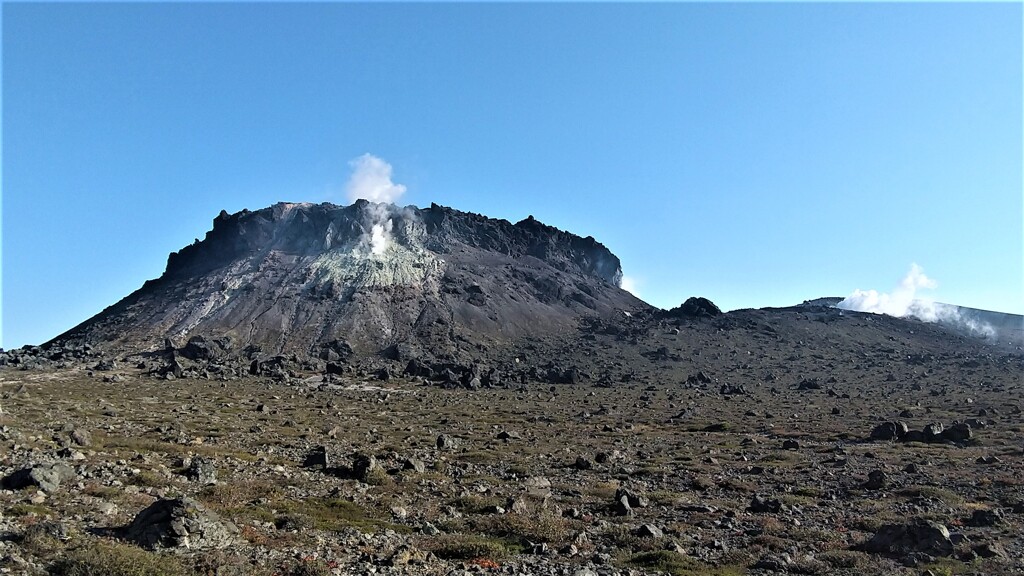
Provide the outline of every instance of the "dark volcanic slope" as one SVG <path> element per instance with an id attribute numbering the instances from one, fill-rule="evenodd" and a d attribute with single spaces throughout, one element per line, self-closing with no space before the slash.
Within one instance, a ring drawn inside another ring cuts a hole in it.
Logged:
<path id="1" fill-rule="evenodd" d="M 261 210 L 218 215 L 205 239 L 170 255 L 165 273 L 96 316 L 57 338 L 54 342 L 87 343 L 101 348 L 138 351 L 162 347 L 166 337 L 179 344 L 192 336 L 229 337 L 233 351 L 256 345 L 262 352 L 319 356 L 326 346 L 370 355 L 392 346 L 449 354 L 530 334 L 555 333 L 576 328 L 579 318 L 648 309 L 647 305 L 618 287 L 621 274 L 619 259 L 591 237 L 583 238 L 544 225 L 531 217 L 516 224 L 433 205 L 428 209 L 402 208 L 359 201 L 350 206 L 281 203 Z M 390 230 L 385 250 L 373 250 L 374 224 Z"/>

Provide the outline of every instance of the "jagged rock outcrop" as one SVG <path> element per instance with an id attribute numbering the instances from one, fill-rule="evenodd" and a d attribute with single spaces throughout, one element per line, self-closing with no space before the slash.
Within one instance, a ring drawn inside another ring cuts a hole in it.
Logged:
<path id="1" fill-rule="evenodd" d="M 172 548 L 187 548 L 196 550 L 225 548 L 238 541 L 239 529 L 232 523 L 222 519 L 215 513 L 206 509 L 202 504 L 190 498 L 158 500 L 137 514 L 131 523 L 125 529 L 125 538 L 147 549 Z"/>
<path id="2" fill-rule="evenodd" d="M 666 317 L 675 318 L 694 318 L 718 316 L 722 313 L 721 309 L 707 298 L 701 297 L 689 297 L 682 305 L 667 311 L 662 314 Z"/>
<path id="3" fill-rule="evenodd" d="M 352 354 L 410 358 L 426 352 L 436 356 L 457 357 L 460 349 L 488 346 L 519 337 L 575 329 L 581 317 L 606 317 L 650 307 L 619 288 L 621 273 L 619 259 L 592 237 L 582 238 L 528 218 L 516 224 L 434 205 L 424 209 L 359 202 L 349 206 L 280 203 L 258 211 L 221 212 L 205 238 L 170 255 L 164 275 L 49 343 L 66 347 L 87 344 L 102 350 L 160 352 L 179 347 L 179 355 L 191 360 L 213 361 L 225 356 L 246 357 L 261 371 L 269 358 L 284 356 L 342 362 Z"/>

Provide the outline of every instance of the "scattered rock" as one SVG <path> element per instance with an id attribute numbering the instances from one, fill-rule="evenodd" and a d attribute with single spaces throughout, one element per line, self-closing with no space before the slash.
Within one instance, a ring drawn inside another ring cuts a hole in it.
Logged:
<path id="1" fill-rule="evenodd" d="M 390 556 L 387 561 L 388 565 L 396 567 L 403 566 L 424 564 L 428 562 L 430 554 L 421 550 L 410 544 L 403 544 L 396 549 Z"/>
<path id="2" fill-rule="evenodd" d="M 777 513 L 782 511 L 784 507 L 781 501 L 776 499 L 767 499 L 763 498 L 759 495 L 754 495 L 747 509 L 748 511 L 756 513 Z"/>
<path id="3" fill-rule="evenodd" d="M 720 315 L 722 312 L 720 308 L 707 298 L 699 297 L 689 297 L 683 304 L 664 313 L 668 317 L 686 317 L 690 318 L 711 317 Z"/>
<path id="4" fill-rule="evenodd" d="M 973 512 L 971 516 L 966 522 L 969 526 L 978 527 L 989 527 L 998 525 L 1004 522 L 1004 518 L 1001 510 L 997 509 L 978 509 Z"/>
<path id="5" fill-rule="evenodd" d="M 709 384 L 713 381 L 709 376 L 702 371 L 698 371 L 696 374 L 692 374 L 687 377 L 686 382 L 687 385 L 692 386 L 700 384 Z"/>
<path id="6" fill-rule="evenodd" d="M 57 452 L 57 456 L 64 459 L 69 459 L 73 461 L 81 461 L 87 459 L 84 453 L 80 451 L 69 448 L 63 448 Z"/>
<path id="7" fill-rule="evenodd" d="M 815 390 L 820 390 L 822 387 L 817 378 L 812 378 L 810 379 L 805 379 L 798 384 L 797 389 L 798 391 Z"/>
<path id="8" fill-rule="evenodd" d="M 525 514 L 529 512 L 529 507 L 525 498 L 521 497 L 517 497 L 511 499 L 508 504 L 508 509 L 515 513 L 520 514 Z"/>
<path id="9" fill-rule="evenodd" d="M 223 337 L 210 340 L 200 335 L 191 337 L 186 344 L 180 351 L 181 355 L 189 360 L 198 361 L 207 361 L 214 360 L 230 350 L 231 346 L 231 341 L 230 337 Z"/>
<path id="10" fill-rule="evenodd" d="M 524 486 L 531 489 L 535 489 L 550 490 L 552 486 L 551 482 L 548 478 L 541 476 L 533 476 L 523 481 Z"/>
<path id="11" fill-rule="evenodd" d="M 88 431 L 77 427 L 71 434 L 71 438 L 74 443 L 79 446 L 84 447 L 90 446 L 92 442 L 91 435 Z"/>
<path id="12" fill-rule="evenodd" d="M 932 423 L 925 426 L 922 432 L 926 442 L 937 442 L 943 439 L 944 426 L 940 423 Z"/>
<path id="13" fill-rule="evenodd" d="M 649 506 L 649 501 L 643 494 L 624 487 L 621 487 L 616 490 L 615 497 L 615 501 L 620 501 L 625 498 L 630 508 L 643 508 Z"/>
<path id="14" fill-rule="evenodd" d="M 577 456 L 575 461 L 573 467 L 578 470 L 589 470 L 593 468 L 594 464 L 591 460 L 583 456 Z"/>
<path id="15" fill-rule="evenodd" d="M 59 521 L 43 521 L 28 526 L 21 538 L 22 542 L 36 540 L 41 537 L 50 538 L 58 541 L 65 542 L 70 540 L 72 536 L 72 532 L 66 523 Z"/>
<path id="16" fill-rule="evenodd" d="M 901 421 L 894 421 L 880 424 L 873 429 L 870 436 L 871 440 L 884 440 L 882 441 L 899 440 L 906 436 L 909 428 L 905 422 Z"/>
<path id="17" fill-rule="evenodd" d="M 977 545 L 972 548 L 973 552 L 978 556 L 984 558 L 996 558 L 1004 560 L 1009 558 L 1009 554 L 1003 545 L 999 543 L 986 543 Z"/>
<path id="18" fill-rule="evenodd" d="M 886 473 L 881 470 L 874 470 L 869 473 L 868 478 L 864 485 L 865 488 L 871 490 L 880 490 L 887 486 L 888 480 Z"/>
<path id="19" fill-rule="evenodd" d="M 951 427 L 943 431 L 942 436 L 945 440 L 958 443 L 970 441 L 974 435 L 971 427 L 969 424 L 963 422 L 953 423 Z"/>
<path id="20" fill-rule="evenodd" d="M 117 364 L 115 361 L 108 359 L 102 359 L 91 369 L 101 371 L 109 371 L 117 369 Z"/>
<path id="21" fill-rule="evenodd" d="M 665 535 L 662 530 L 653 524 L 643 524 L 635 531 L 636 535 L 642 538 L 648 538 L 659 539 Z"/>
<path id="22" fill-rule="evenodd" d="M 749 390 L 745 386 L 741 385 L 735 385 L 723 384 L 720 386 L 719 393 L 722 395 L 730 396 L 735 395 L 749 395 Z"/>
<path id="23" fill-rule="evenodd" d="M 612 507 L 612 513 L 617 516 L 632 516 L 634 513 L 627 496 L 623 495 L 615 501 Z"/>
<path id="24" fill-rule="evenodd" d="M 373 455 L 367 455 L 358 453 L 353 456 L 352 467 L 353 476 L 360 481 L 370 483 L 375 477 L 387 473 L 384 469 Z"/>
<path id="25" fill-rule="evenodd" d="M 316 468 L 324 470 L 328 470 L 331 466 L 331 460 L 326 446 L 316 446 L 307 453 L 302 466 L 309 468 Z"/>
<path id="26" fill-rule="evenodd" d="M 147 549 L 170 548 L 184 548 L 196 550 L 217 549 L 225 548 L 236 542 L 239 531 L 235 525 L 223 519 L 196 501 L 188 498 L 158 500 L 140 512 L 125 530 L 125 538 Z"/>
<path id="27" fill-rule="evenodd" d="M 422 460 L 415 458 L 408 458 L 403 461 L 403 470 L 411 470 L 416 473 L 421 474 L 425 473 L 426 469 L 426 465 Z"/>
<path id="28" fill-rule="evenodd" d="M 201 485 L 213 485 L 217 483 L 216 474 L 216 469 L 212 461 L 206 458 L 199 456 L 192 458 L 185 475 L 191 480 Z"/>
<path id="29" fill-rule="evenodd" d="M 64 464 L 56 463 L 52 464 L 42 464 L 16 471 L 4 478 L 1 484 L 8 489 L 16 490 L 32 486 L 36 486 L 48 493 L 55 493 L 63 483 L 69 482 L 77 478 L 74 469 Z"/>
<path id="30" fill-rule="evenodd" d="M 948 529 L 943 525 L 935 522 L 918 518 L 904 524 L 896 524 L 884 525 L 876 532 L 874 536 L 863 545 L 863 551 L 899 557 L 921 553 L 933 556 L 949 556 L 953 554 L 954 548 Z"/>
<path id="31" fill-rule="evenodd" d="M 756 569 L 767 570 L 786 573 L 788 569 L 793 563 L 791 556 L 787 553 L 781 553 L 779 554 L 766 554 L 761 556 L 751 567 Z"/>
<path id="32" fill-rule="evenodd" d="M 284 380 L 290 377 L 290 372 L 289 368 L 290 364 L 289 359 L 284 356 L 278 355 L 277 356 L 263 357 L 252 360 L 249 369 L 250 374 L 256 376 L 264 376 L 280 380 Z"/>
<path id="33" fill-rule="evenodd" d="M 436 444 L 437 448 L 441 450 L 452 450 L 456 448 L 458 444 L 455 438 L 447 434 L 442 434 L 437 437 Z"/>

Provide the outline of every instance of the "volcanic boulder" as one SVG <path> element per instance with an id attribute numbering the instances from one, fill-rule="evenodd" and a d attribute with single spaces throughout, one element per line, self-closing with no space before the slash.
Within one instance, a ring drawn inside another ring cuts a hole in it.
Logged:
<path id="1" fill-rule="evenodd" d="M 882 526 L 870 540 L 863 544 L 863 548 L 866 552 L 883 554 L 900 557 L 910 554 L 921 553 L 933 556 L 950 556 L 954 549 L 948 529 L 944 525 L 928 520 L 917 518 L 905 524 L 894 524 Z"/>
<path id="2" fill-rule="evenodd" d="M 665 315 L 669 317 L 682 318 L 690 318 L 711 317 L 720 315 L 722 312 L 720 308 L 707 298 L 699 297 L 690 297 L 683 304 L 666 312 Z"/>
<path id="3" fill-rule="evenodd" d="M 220 518 L 217 514 L 208 510 L 199 503 L 189 498 L 159 500 L 140 512 L 125 530 L 126 538 L 148 549 L 182 547 L 192 549 L 213 549 L 224 548 L 236 542 L 239 531 L 235 525 Z"/>

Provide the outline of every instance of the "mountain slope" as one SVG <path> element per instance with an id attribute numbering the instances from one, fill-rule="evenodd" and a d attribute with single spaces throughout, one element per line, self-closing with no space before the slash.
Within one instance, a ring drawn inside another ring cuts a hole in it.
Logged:
<path id="1" fill-rule="evenodd" d="M 374 354 L 395 346 L 447 355 L 532 334 L 552 333 L 575 329 L 581 316 L 608 316 L 650 307 L 618 287 L 622 275 L 618 258 L 592 238 L 580 238 L 529 218 L 516 224 L 434 205 L 424 209 L 359 202 L 349 206 L 280 203 L 255 212 L 221 213 L 204 239 L 170 255 L 165 273 L 94 317 L 56 338 L 54 342 L 86 344 L 105 349 L 139 351 L 164 347 L 165 338 L 179 344 L 196 335 L 218 339 L 231 349 L 322 358 L 328 348 L 338 353 Z"/>

